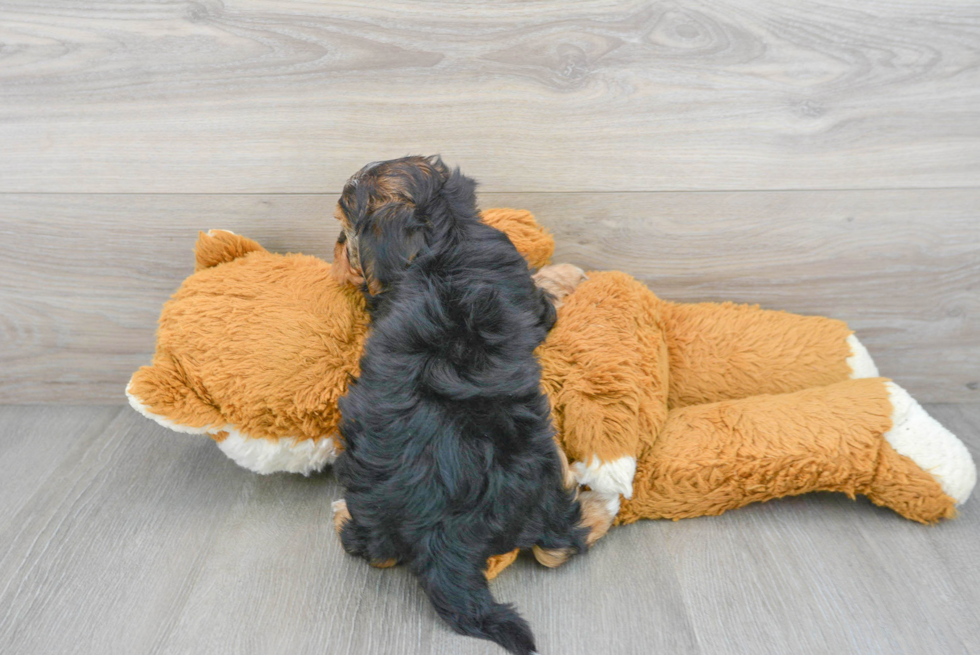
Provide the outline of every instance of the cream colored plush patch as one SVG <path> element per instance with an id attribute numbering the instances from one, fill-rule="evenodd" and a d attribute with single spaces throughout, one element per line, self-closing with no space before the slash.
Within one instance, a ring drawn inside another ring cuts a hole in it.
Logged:
<path id="1" fill-rule="evenodd" d="M 588 486 L 592 489 L 601 493 L 615 495 L 617 503 L 619 494 L 631 499 L 633 491 L 633 480 L 636 469 L 636 458 L 625 456 L 609 462 L 603 462 L 594 454 L 587 464 L 583 462 L 575 462 L 571 465 L 579 484 Z"/>
<path id="2" fill-rule="evenodd" d="M 855 335 L 851 334 L 847 339 L 847 344 L 850 349 L 851 355 L 847 357 L 846 361 L 851 370 L 850 379 L 872 378 L 880 376 L 878 370 L 868 351 Z"/>
<path id="3" fill-rule="evenodd" d="M 242 467 L 263 474 L 281 472 L 300 473 L 304 475 L 319 471 L 336 460 L 338 454 L 337 443 L 331 436 L 318 439 L 296 439 L 284 438 L 272 439 L 247 437 L 229 425 L 223 430 L 229 434 L 218 443 L 218 447 L 230 458 Z"/>
<path id="4" fill-rule="evenodd" d="M 891 429 L 885 433 L 885 439 L 897 452 L 910 458 L 924 470 L 934 476 L 946 494 L 954 499 L 957 505 L 964 503 L 969 497 L 976 483 L 976 468 L 971 456 L 964 444 L 953 434 L 932 417 L 900 386 L 892 382 L 885 382 L 893 409 Z"/>
<path id="5" fill-rule="evenodd" d="M 150 419 L 162 426 L 176 432 L 190 434 L 211 434 L 221 429 L 210 425 L 199 427 L 191 427 L 177 423 L 166 417 L 150 412 L 148 408 L 143 404 L 141 400 L 132 393 L 132 379 L 125 390 L 128 401 L 132 408 L 145 417 Z"/>
<path id="6" fill-rule="evenodd" d="M 338 454 L 337 441 L 329 436 L 316 439 L 300 439 L 284 437 L 275 439 L 250 437 L 240 432 L 233 425 L 193 427 L 179 424 L 165 417 L 151 412 L 131 391 L 128 385 L 125 393 L 131 406 L 142 415 L 173 431 L 190 434 L 206 434 L 217 440 L 219 449 L 238 465 L 261 474 L 281 472 L 300 473 L 304 475 L 319 471 L 336 460 Z M 217 439 L 223 433 L 227 436 Z"/>

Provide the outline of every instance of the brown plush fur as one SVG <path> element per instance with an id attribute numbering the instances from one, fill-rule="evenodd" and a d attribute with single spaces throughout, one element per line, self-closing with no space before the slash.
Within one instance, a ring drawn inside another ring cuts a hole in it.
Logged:
<path id="1" fill-rule="evenodd" d="M 152 412 L 189 428 L 213 427 L 208 433 L 218 442 L 228 434 L 221 429 L 228 423 L 252 437 L 312 439 L 336 434 L 339 421 L 337 399 L 345 393 L 348 378 L 355 375 L 368 325 L 363 296 L 357 289 L 337 282 L 353 275 L 344 256 L 332 265 L 310 256 L 271 254 L 255 241 L 226 231 L 200 232 L 196 248 L 196 273 L 186 279 L 162 310 L 157 333 L 157 349 L 151 366 L 143 366 L 131 379 L 129 390 Z M 554 241 L 526 210 L 490 209 L 481 214 L 487 223 L 502 228 L 534 268 L 546 264 L 554 249 Z"/>
<path id="2" fill-rule="evenodd" d="M 716 514 L 757 501 L 820 490 L 862 494 L 912 520 L 928 523 L 955 515 L 954 503 L 933 477 L 886 444 L 891 409 L 883 379 L 848 380 L 847 325 L 827 318 L 799 316 L 728 303 L 685 305 L 664 302 L 630 276 L 615 272 L 594 272 L 564 299 L 556 326 L 538 352 L 561 444 L 571 460 L 637 458 L 633 498 L 623 503 L 616 522 L 627 523 L 643 518 L 680 518 Z M 309 256 L 269 254 L 255 242 L 223 231 L 199 236 L 198 269 L 163 307 L 153 365 L 138 370 L 129 389 L 149 410 L 185 427 L 205 427 L 219 441 L 227 424 L 252 437 L 309 439 L 337 434 L 337 403 L 357 365 L 369 321 L 360 292 L 335 281 L 329 264 Z M 507 232 L 532 266 L 544 265 L 553 251 L 553 241 L 528 212 L 488 209 L 483 219 Z M 511 554 L 497 558 L 487 570 L 490 577 L 512 561 Z M 600 537 L 610 522 L 597 514 L 595 534 Z"/>
<path id="3" fill-rule="evenodd" d="M 164 307 L 157 334 L 158 347 L 152 366 L 139 369 L 130 383 L 130 391 L 152 411 L 184 426 L 224 428 L 227 423 L 254 437 L 311 439 L 335 434 L 339 420 L 337 400 L 345 391 L 349 375 L 355 375 L 368 324 L 363 297 L 356 289 L 338 285 L 330 274 L 330 265 L 318 259 L 301 255 L 274 255 L 263 250 L 252 250 L 242 257 L 197 272 L 187 280 Z M 216 239 L 202 233 L 199 240 L 206 249 Z"/>
<path id="4" fill-rule="evenodd" d="M 652 438 L 659 433 L 667 415 L 668 359 L 659 312 L 660 301 L 643 285 L 624 273 L 612 272 L 593 272 L 565 301 L 559 311 L 557 323 L 537 353 L 543 369 L 542 383 L 552 402 L 554 420 L 569 460 L 585 460 L 593 454 L 605 462 L 627 455 L 636 456 L 642 438 Z"/>
<path id="5" fill-rule="evenodd" d="M 251 252 L 265 252 L 264 248 L 255 241 L 224 230 L 215 230 L 207 234 L 200 233 L 195 252 L 195 272 L 240 258 Z"/>
<path id="6" fill-rule="evenodd" d="M 851 354 L 845 339 L 853 332 L 843 322 L 819 316 L 806 317 L 779 311 L 763 311 L 756 306 L 721 303 L 677 304 L 664 302 L 660 305 L 665 337 L 669 353 L 671 374 L 668 407 L 675 408 L 745 397 L 749 395 L 787 393 L 811 387 L 823 386 L 848 379 L 850 371 L 845 359 Z"/>

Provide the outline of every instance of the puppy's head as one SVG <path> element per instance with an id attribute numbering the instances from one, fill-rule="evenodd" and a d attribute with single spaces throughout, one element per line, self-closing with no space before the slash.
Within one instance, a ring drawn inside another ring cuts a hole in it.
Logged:
<path id="1" fill-rule="evenodd" d="M 440 239 L 444 231 L 446 217 L 457 211 L 476 215 L 475 182 L 459 173 L 458 169 L 450 170 L 438 156 L 426 157 L 412 156 L 367 165 L 350 178 L 344 188 L 335 213 L 343 228 L 335 249 L 334 273 L 341 282 L 360 284 L 366 283 L 369 293 L 375 295 L 392 286 L 420 252 Z"/>

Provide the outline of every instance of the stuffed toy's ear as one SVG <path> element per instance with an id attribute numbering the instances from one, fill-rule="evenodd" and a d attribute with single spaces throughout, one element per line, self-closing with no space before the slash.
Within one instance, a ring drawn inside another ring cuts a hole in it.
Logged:
<path id="1" fill-rule="evenodd" d="M 505 233 L 517 249 L 525 258 L 531 268 L 538 269 L 548 264 L 554 252 L 555 244 L 553 237 L 537 222 L 530 211 L 505 208 L 493 208 L 481 211 L 481 218 L 483 222 Z"/>
<path id="2" fill-rule="evenodd" d="M 158 355 L 151 366 L 143 366 L 133 375 L 125 391 L 131 406 L 139 413 L 170 429 L 180 432 L 195 434 L 208 434 L 213 437 L 217 437 L 217 430 L 227 422 L 213 405 L 201 399 L 208 397 L 191 382 L 177 359 L 163 355 Z"/>
<path id="3" fill-rule="evenodd" d="M 208 268 L 233 260 L 255 251 L 267 252 L 264 248 L 255 241 L 226 230 L 210 230 L 206 233 L 200 231 L 195 248 L 196 265 L 195 272 Z"/>

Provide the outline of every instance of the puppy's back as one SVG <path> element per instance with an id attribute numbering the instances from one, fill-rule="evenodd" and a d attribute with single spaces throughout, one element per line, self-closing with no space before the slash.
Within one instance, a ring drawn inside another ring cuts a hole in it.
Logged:
<path id="1" fill-rule="evenodd" d="M 573 527 L 581 514 L 565 492 L 546 399 L 540 388 L 540 368 L 533 354 L 555 320 L 554 307 L 534 284 L 525 261 L 504 234 L 479 222 L 471 185 L 444 192 L 436 205 L 416 202 L 408 219 L 380 224 L 405 229 L 409 237 L 400 245 L 384 244 L 385 234 L 374 234 L 368 252 L 401 264 L 364 270 L 384 270 L 371 301 L 372 327 L 361 362 L 361 374 L 340 404 L 348 450 L 338 463 L 337 474 L 347 489 L 347 501 L 354 526 L 342 533 L 346 549 L 376 561 L 400 556 L 407 560 L 439 614 L 461 633 L 493 640 L 513 653 L 533 652 L 534 640 L 527 623 L 510 607 L 493 602 L 483 572 L 488 556 L 536 544 L 539 535 L 558 523 Z M 583 539 L 572 536 L 568 543 L 576 547 Z"/>

